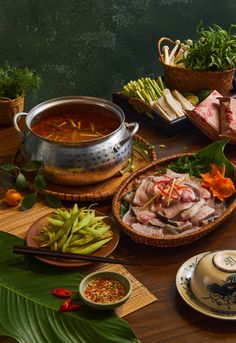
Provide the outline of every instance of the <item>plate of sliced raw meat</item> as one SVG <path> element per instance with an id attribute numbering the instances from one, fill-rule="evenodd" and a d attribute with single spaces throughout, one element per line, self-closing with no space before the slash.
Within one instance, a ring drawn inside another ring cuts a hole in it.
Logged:
<path id="1" fill-rule="evenodd" d="M 130 236 L 136 242 L 161 247 L 174 247 L 190 243 L 204 236 L 213 230 L 225 221 L 231 214 L 236 206 L 234 180 L 229 179 L 233 188 L 232 195 L 222 199 L 220 195 L 216 196 L 216 192 L 212 192 L 201 177 L 187 173 L 177 172 L 169 168 L 170 165 L 182 156 L 187 156 L 191 158 L 194 154 L 189 153 L 185 155 L 181 154 L 160 159 L 149 164 L 135 173 L 122 184 L 114 196 L 112 206 L 113 213 L 116 220 L 124 232 Z"/>

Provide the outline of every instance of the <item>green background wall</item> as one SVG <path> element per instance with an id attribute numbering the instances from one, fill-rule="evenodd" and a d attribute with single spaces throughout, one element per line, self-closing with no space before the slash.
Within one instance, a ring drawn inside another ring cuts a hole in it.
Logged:
<path id="1" fill-rule="evenodd" d="M 155 44 L 160 37 L 165 36 L 175 39 L 196 38 L 196 27 L 202 18 L 205 27 L 215 23 L 227 29 L 231 23 L 236 23 L 236 0 L 230 0 L 99 0 L 95 1 L 89 0 L 0 0 L 0 65 L 7 61 L 11 64 L 21 67 L 27 66 L 37 71 L 42 76 L 43 82 L 39 93 L 36 98 L 29 94 L 26 98 L 26 111 L 40 102 L 55 97 L 66 95 L 91 95 L 110 99 L 113 91 L 119 90 L 124 83 L 142 76 L 154 77 L 163 71 L 157 58 Z"/>

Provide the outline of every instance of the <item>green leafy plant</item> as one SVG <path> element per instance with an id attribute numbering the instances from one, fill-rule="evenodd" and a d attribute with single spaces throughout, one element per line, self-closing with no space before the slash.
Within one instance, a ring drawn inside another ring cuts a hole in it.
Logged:
<path id="1" fill-rule="evenodd" d="M 23 166 L 19 167 L 12 163 L 8 163 L 0 165 L 1 179 L 5 189 L 12 188 L 12 183 L 16 190 L 20 192 L 24 191 L 27 187 L 27 176 L 32 183 L 34 187 L 34 192 L 26 194 L 23 199 L 20 208 L 23 211 L 32 208 L 39 198 L 42 191 L 46 188 L 47 184 L 44 178 L 42 171 L 42 166 L 41 162 L 37 161 L 27 161 Z M 50 194 L 45 194 L 45 199 L 47 203 L 50 207 L 56 208 L 61 207 L 61 200 Z"/>
<path id="2" fill-rule="evenodd" d="M 83 277 L 79 272 L 68 270 L 59 270 L 54 267 L 38 262 L 37 264 L 35 258 L 25 258 L 24 256 L 13 254 L 12 249 L 13 245 L 24 244 L 24 240 L 5 232 L 0 232 L 0 336 L 9 336 L 15 338 L 19 343 L 40 342 L 51 342 L 64 343 L 79 342 L 77 343 L 88 342 L 125 343 L 137 343 L 139 342 L 134 333 L 127 323 L 127 322 L 121 319 L 112 311 L 100 311 L 84 306 L 78 298 L 78 287 Z M 51 295 L 51 291 L 57 287 L 69 289 L 74 292 L 75 301 L 81 303 L 80 309 L 76 311 L 66 312 L 60 312 L 59 309 L 64 299 L 61 299 Z"/>
<path id="3" fill-rule="evenodd" d="M 185 67 L 191 69 L 195 70 L 216 71 L 221 71 L 233 69 L 236 67 L 236 34 L 232 32 L 236 27 L 233 23 L 228 30 L 223 29 L 219 26 L 215 24 L 208 29 L 204 29 L 201 22 L 197 28 L 197 31 L 199 36 L 197 40 L 193 41 L 192 45 L 190 47 L 187 55 L 177 63 L 184 63 Z"/>
<path id="4" fill-rule="evenodd" d="M 0 98 L 7 99 L 15 99 L 21 96 L 25 96 L 28 91 L 31 90 L 35 93 L 39 90 L 41 83 L 41 77 L 33 71 L 27 68 L 18 68 L 11 66 L 7 63 L 0 69 Z"/>

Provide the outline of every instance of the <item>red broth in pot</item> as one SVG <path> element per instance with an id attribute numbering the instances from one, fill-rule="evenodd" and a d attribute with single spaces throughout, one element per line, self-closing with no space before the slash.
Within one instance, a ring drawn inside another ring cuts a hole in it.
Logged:
<path id="1" fill-rule="evenodd" d="M 86 141 L 96 139 L 107 135 L 113 132 L 120 126 L 120 122 L 118 118 L 114 117 L 111 120 L 106 114 L 89 112 L 88 113 L 70 114 L 57 114 L 50 116 L 42 117 L 36 122 L 32 123 L 31 130 L 38 135 L 53 141 L 64 142 L 75 142 Z"/>

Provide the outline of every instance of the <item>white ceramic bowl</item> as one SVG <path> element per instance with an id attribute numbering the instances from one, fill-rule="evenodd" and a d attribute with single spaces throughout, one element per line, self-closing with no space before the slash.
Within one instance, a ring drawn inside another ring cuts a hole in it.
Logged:
<path id="1" fill-rule="evenodd" d="M 217 311 L 236 312 L 236 250 L 221 250 L 207 253 L 200 259 L 195 268 L 190 283 L 191 289 L 195 297 L 202 303 Z"/>
<path id="2" fill-rule="evenodd" d="M 100 271 L 89 274 L 85 277 L 81 282 L 79 286 L 79 293 L 82 300 L 85 304 L 91 307 L 102 310 L 110 310 L 115 308 L 121 305 L 128 300 L 132 291 L 132 286 L 130 281 L 127 277 L 122 274 L 116 272 L 108 271 Z M 91 282 L 100 279 L 106 279 L 116 280 L 122 284 L 124 286 L 125 290 L 125 295 L 120 299 L 116 301 L 106 303 L 104 302 L 97 302 L 93 301 L 86 296 L 85 292 L 88 285 Z"/>

